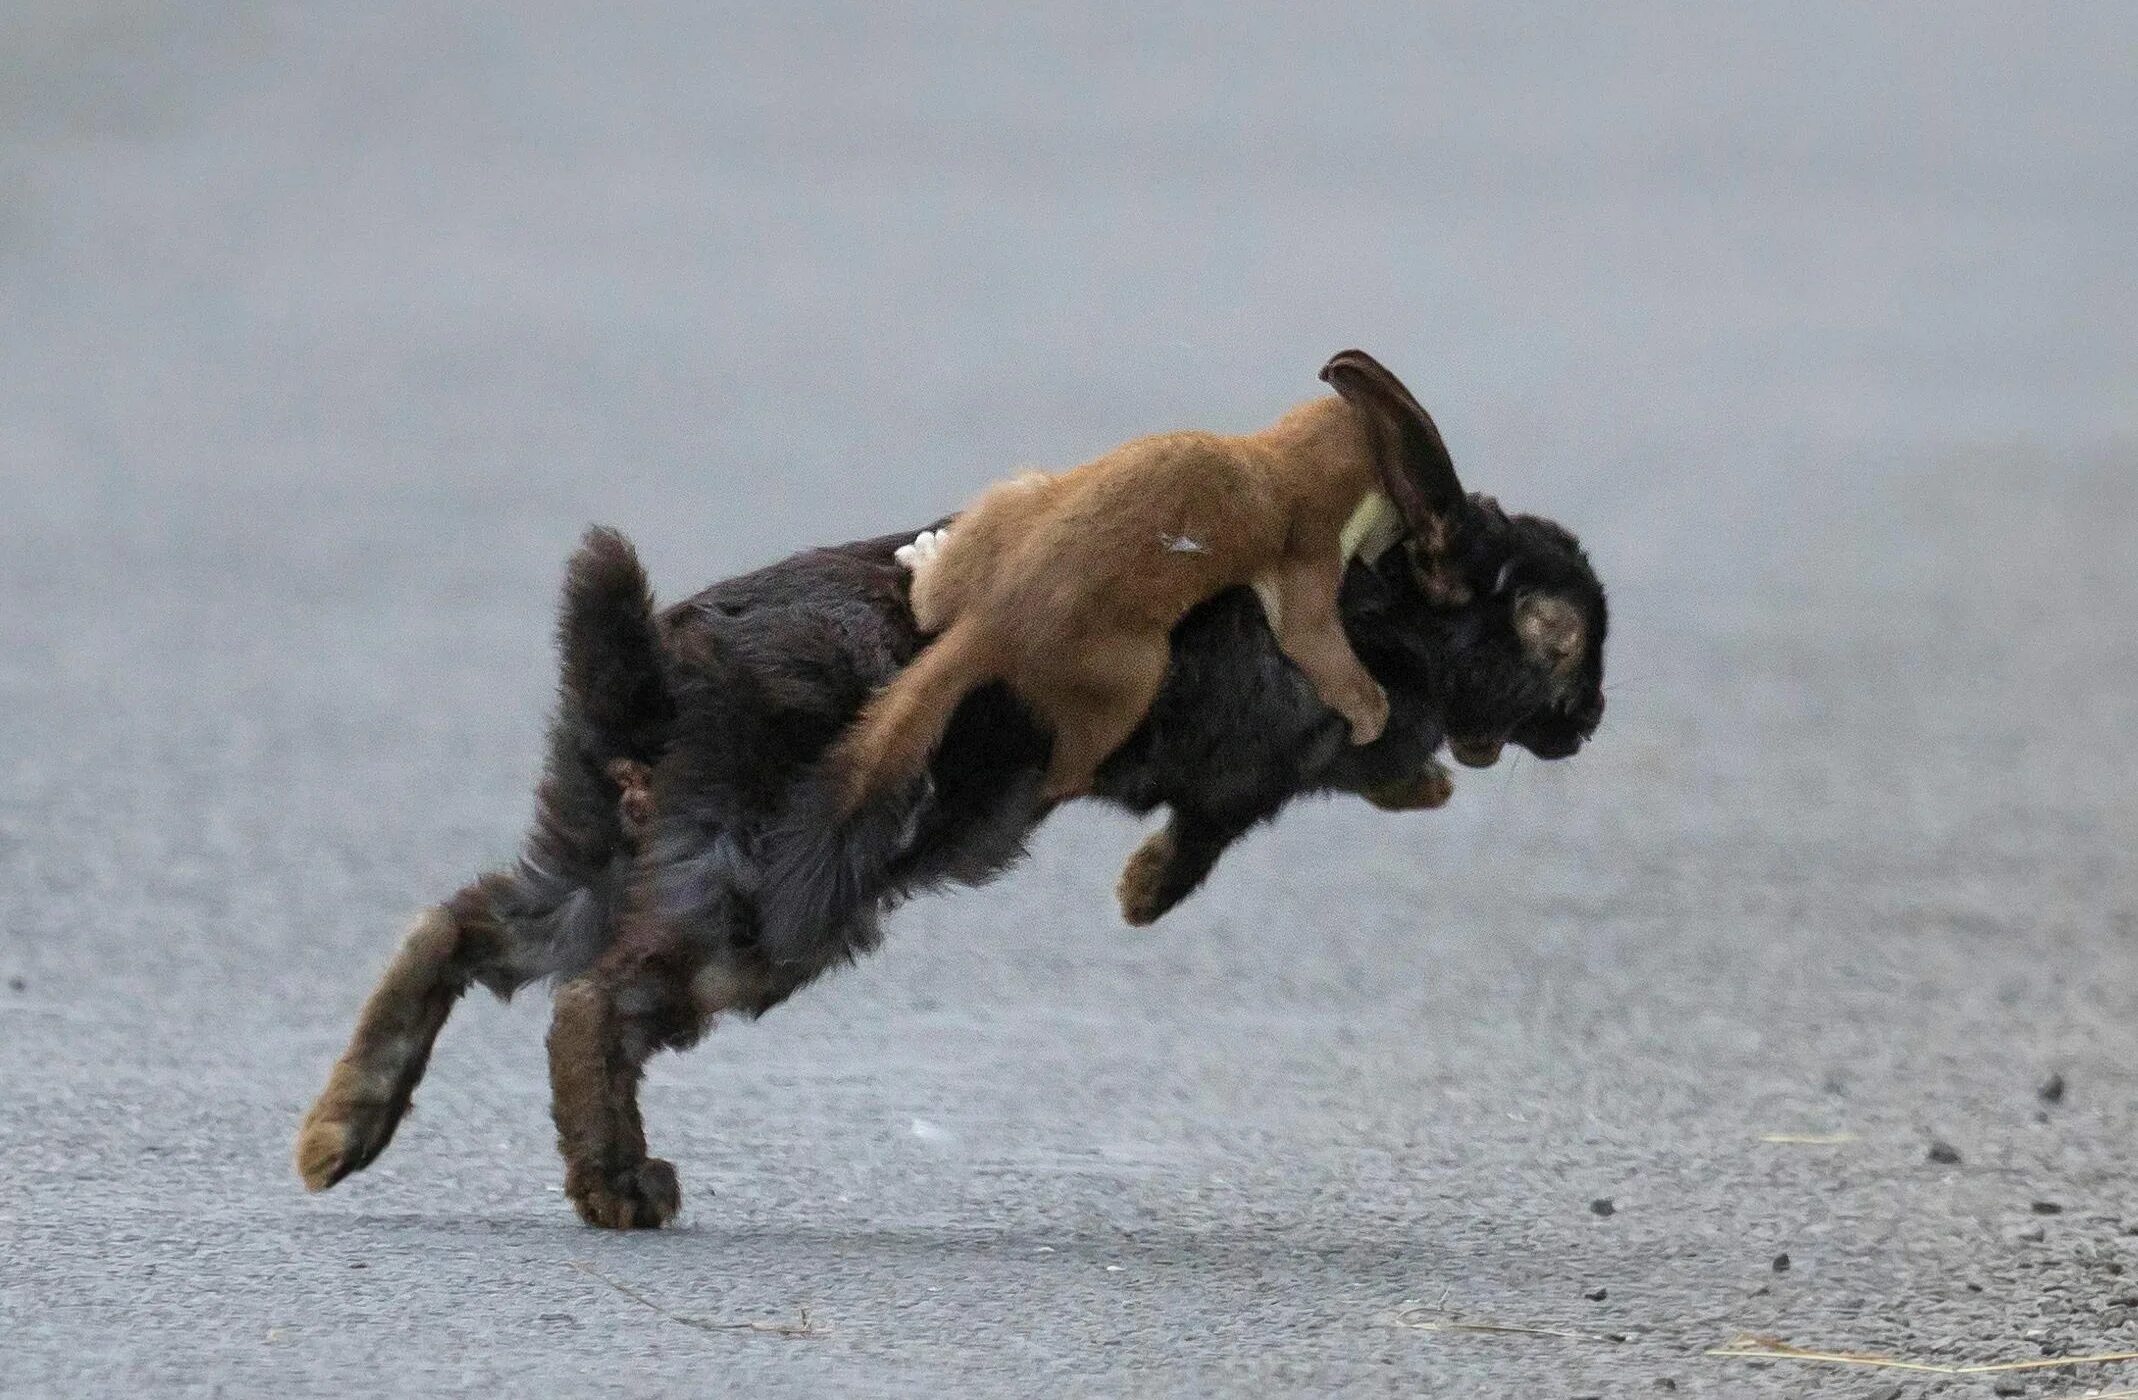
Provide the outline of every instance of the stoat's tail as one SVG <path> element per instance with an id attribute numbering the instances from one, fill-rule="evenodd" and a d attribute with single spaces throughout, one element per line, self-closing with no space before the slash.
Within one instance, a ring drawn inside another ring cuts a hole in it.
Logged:
<path id="1" fill-rule="evenodd" d="M 771 840 L 758 901 L 760 946 L 773 962 L 821 966 L 863 950 L 851 945 L 857 911 L 874 903 L 882 889 L 908 809 L 902 798 L 925 770 L 964 695 L 996 676 L 988 638 L 971 619 L 955 622 L 875 696 L 829 752 L 806 792 L 799 796 Z"/>

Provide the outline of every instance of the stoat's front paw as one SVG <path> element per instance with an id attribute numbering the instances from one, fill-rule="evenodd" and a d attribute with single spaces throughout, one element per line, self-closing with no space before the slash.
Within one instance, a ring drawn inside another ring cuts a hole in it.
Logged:
<path id="1" fill-rule="evenodd" d="M 916 572 L 934 561 L 947 540 L 948 529 L 936 530 L 925 530 L 919 533 L 911 543 L 900 547 L 893 553 L 898 563 L 910 571 Z"/>

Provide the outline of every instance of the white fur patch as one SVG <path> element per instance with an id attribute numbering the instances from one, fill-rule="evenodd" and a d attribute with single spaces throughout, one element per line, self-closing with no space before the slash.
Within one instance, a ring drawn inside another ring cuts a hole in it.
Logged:
<path id="1" fill-rule="evenodd" d="M 1201 553 L 1206 551 L 1206 547 L 1199 542 L 1185 535 L 1167 535 L 1162 533 L 1159 537 L 1168 552 L 1185 553 Z"/>
<path id="2" fill-rule="evenodd" d="M 898 547 L 894 552 L 894 557 L 901 566 L 915 572 L 933 562 L 947 541 L 948 530 L 921 531 L 910 544 Z"/>

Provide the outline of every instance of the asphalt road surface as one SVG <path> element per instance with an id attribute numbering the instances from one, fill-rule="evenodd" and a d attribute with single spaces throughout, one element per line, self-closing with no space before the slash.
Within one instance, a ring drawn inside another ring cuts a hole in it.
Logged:
<path id="1" fill-rule="evenodd" d="M 164 4 L 16 0 L 0 16 L 0 1394 L 1251 1394 L 2061 1396 L 2138 1386 L 2138 1362 L 1967 1376 L 1712 1356 L 1739 1334 L 1950 1365 L 2138 1350 L 2138 391 L 2138 14 L 2127 5 L 1428 7 L 946 7 Z M 647 1118 L 688 1193 L 680 1229 L 633 1238 L 587 1231 L 563 1204 L 545 1109 L 542 996 L 463 1007 L 397 1144 L 369 1174 L 308 1199 L 286 1161 L 291 1131 L 406 915 L 514 849 L 552 678 L 546 631 L 559 564 L 588 520 L 625 527 L 671 595 L 797 547 L 925 521 L 1016 464 L 1068 464 L 1141 430 L 1252 426 L 1308 392 L 1325 355 L 1354 342 L 1392 362 L 1436 412 L 1472 484 L 1580 529 L 1615 593 L 1609 723 L 1579 760 L 1467 774 L 1445 812 L 1397 819 L 1348 801 L 1301 807 L 1230 855 L 1207 890 L 1151 932 L 1118 924 L 1109 889 L 1137 831 L 1106 812 L 1065 814 L 1012 879 L 903 910 L 877 959 L 651 1073 Z"/>

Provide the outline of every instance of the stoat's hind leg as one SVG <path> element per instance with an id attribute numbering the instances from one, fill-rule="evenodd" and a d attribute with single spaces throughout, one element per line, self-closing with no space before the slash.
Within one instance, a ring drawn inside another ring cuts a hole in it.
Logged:
<path id="1" fill-rule="evenodd" d="M 985 606 L 1002 570 L 1010 566 L 1019 546 L 1045 518 L 1056 482 L 1042 473 L 1028 472 L 991 486 L 946 528 L 923 532 L 896 552 L 900 562 L 914 572 L 910 595 L 913 617 L 923 633 L 938 634 L 975 607 Z"/>
<path id="2" fill-rule="evenodd" d="M 950 532 L 946 529 L 921 531 L 911 543 L 895 551 L 896 560 L 913 575 L 909 590 L 910 606 L 917 624 L 924 633 L 937 633 L 945 629 L 954 618 L 964 590 L 943 568 Z"/>

